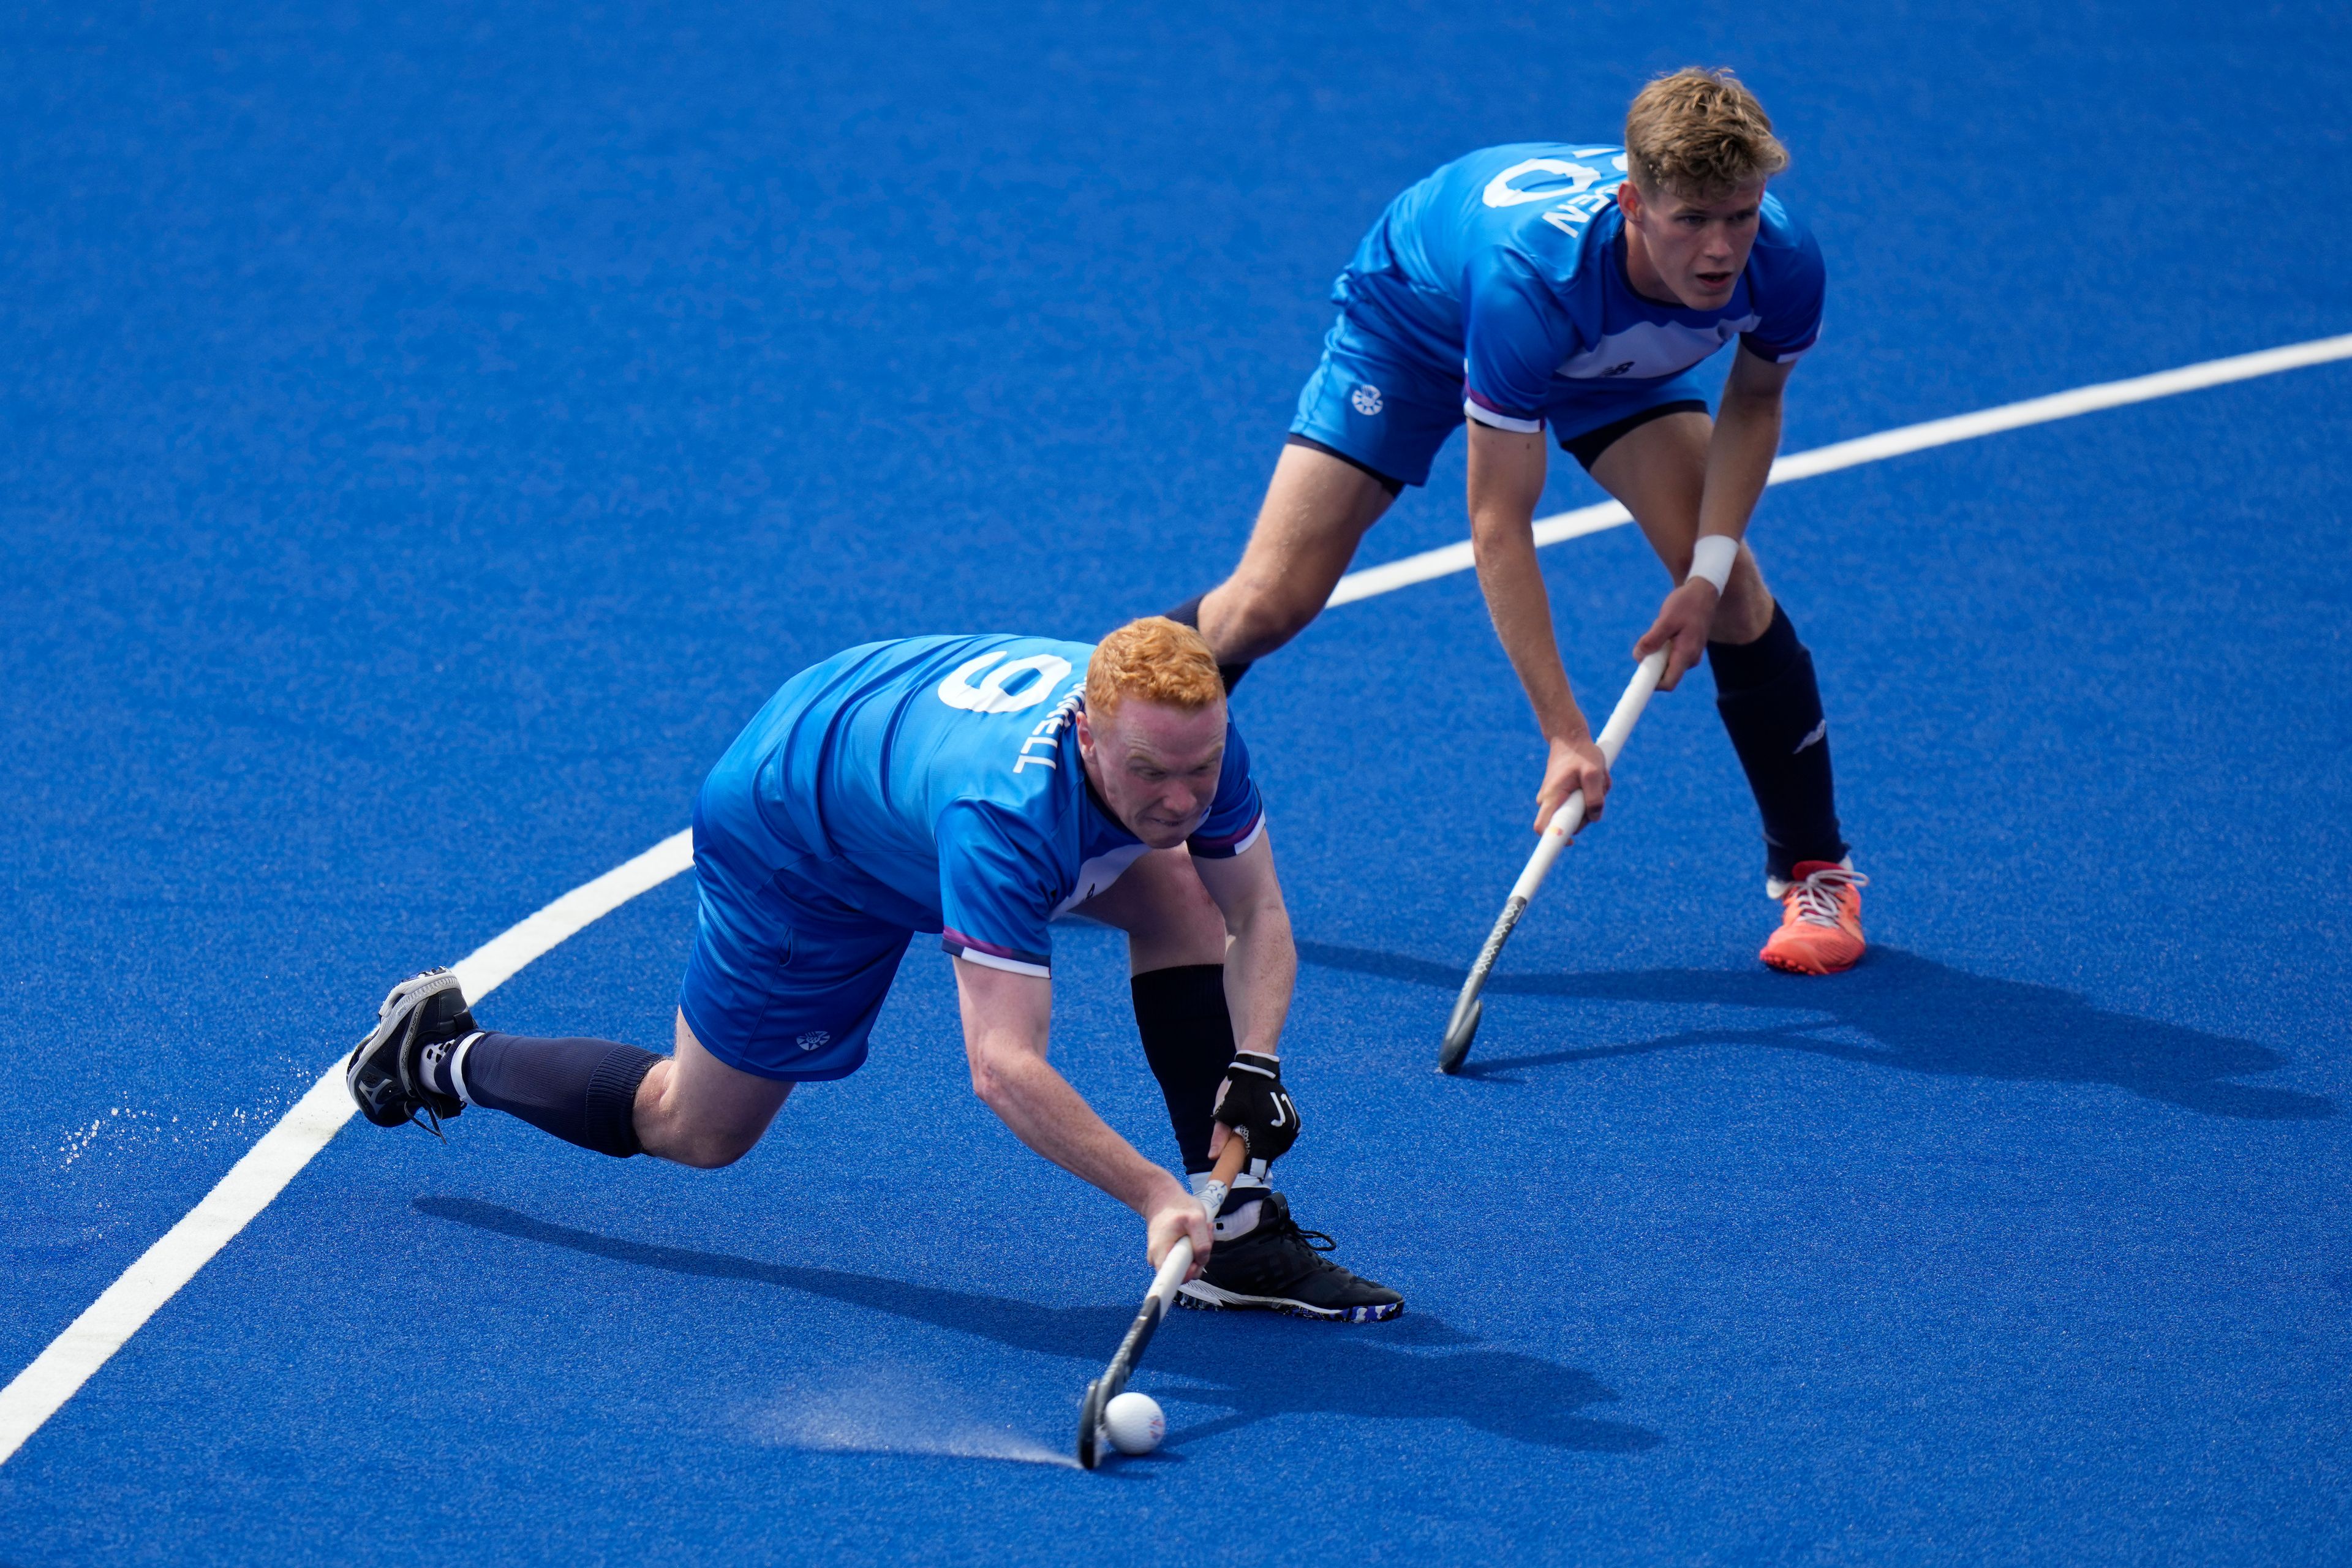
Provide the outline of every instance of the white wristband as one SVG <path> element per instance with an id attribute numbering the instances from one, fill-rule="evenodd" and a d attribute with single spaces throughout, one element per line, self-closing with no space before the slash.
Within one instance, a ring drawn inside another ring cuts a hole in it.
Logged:
<path id="1" fill-rule="evenodd" d="M 1720 534 L 1701 536 L 1696 542 L 1687 579 L 1702 579 L 1709 583 L 1720 595 L 1725 589 L 1740 547 L 1738 540 Z"/>

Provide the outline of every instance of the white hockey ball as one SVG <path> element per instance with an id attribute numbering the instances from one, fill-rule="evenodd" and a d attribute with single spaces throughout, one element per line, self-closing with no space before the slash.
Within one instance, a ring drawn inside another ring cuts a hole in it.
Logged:
<path id="1" fill-rule="evenodd" d="M 1104 1410 L 1102 1423 L 1105 1433 L 1119 1453 L 1131 1456 L 1149 1454 L 1156 1449 L 1165 1434 L 1165 1417 L 1159 1405 L 1146 1394 L 1125 1391 L 1111 1400 Z"/>

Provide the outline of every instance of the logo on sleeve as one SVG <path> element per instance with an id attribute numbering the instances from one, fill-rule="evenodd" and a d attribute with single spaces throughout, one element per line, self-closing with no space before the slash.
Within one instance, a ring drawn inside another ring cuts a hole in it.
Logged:
<path id="1" fill-rule="evenodd" d="M 1042 703 L 1073 667 L 1068 661 L 1052 654 L 1036 655 L 1005 663 L 992 670 L 974 686 L 971 678 L 1005 656 L 1003 649 L 969 659 L 950 674 L 936 689 L 940 700 L 951 708 L 981 713 L 1003 713 L 1018 711 Z"/>

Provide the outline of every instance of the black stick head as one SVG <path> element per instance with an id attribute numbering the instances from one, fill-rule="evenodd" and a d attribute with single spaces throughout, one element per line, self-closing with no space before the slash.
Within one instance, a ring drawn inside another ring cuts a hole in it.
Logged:
<path id="1" fill-rule="evenodd" d="M 1449 1075 L 1457 1074 L 1467 1057 L 1483 1016 L 1483 997 L 1473 1000 L 1467 1010 L 1449 1026 L 1443 1042 L 1438 1064 L 1440 1072 Z"/>
<path id="2" fill-rule="evenodd" d="M 1082 1404 L 1076 1446 L 1076 1456 L 1083 1469 L 1093 1470 L 1101 1458 L 1102 1420 L 1105 1399 L 1102 1381 L 1095 1380 L 1088 1383 Z"/>

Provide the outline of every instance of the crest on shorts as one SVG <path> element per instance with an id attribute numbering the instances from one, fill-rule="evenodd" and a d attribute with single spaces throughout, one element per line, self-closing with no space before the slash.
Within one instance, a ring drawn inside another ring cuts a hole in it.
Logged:
<path id="1" fill-rule="evenodd" d="M 804 1033 L 797 1037 L 795 1043 L 803 1052 L 814 1051 L 830 1043 L 834 1037 L 828 1031 L 817 1030 Z"/>
<path id="2" fill-rule="evenodd" d="M 1370 384 L 1359 384 L 1351 395 L 1350 401 L 1357 412 L 1367 416 L 1377 416 L 1382 409 L 1382 395 L 1378 387 Z"/>

